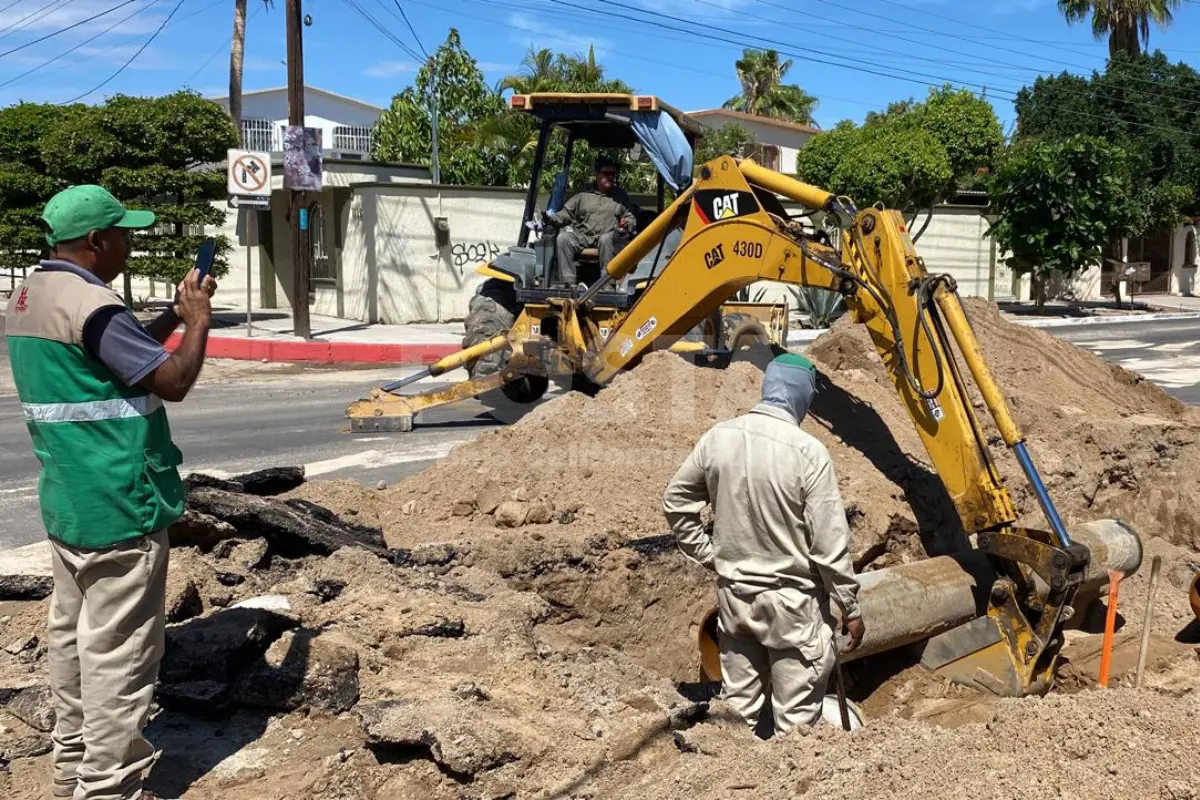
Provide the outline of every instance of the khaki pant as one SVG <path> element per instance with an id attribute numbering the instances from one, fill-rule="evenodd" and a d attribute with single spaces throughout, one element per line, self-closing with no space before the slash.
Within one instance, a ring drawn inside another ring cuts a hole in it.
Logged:
<path id="1" fill-rule="evenodd" d="M 737 589 L 723 584 L 718 591 L 720 657 L 724 698 L 752 727 L 756 727 L 766 696 L 770 694 L 776 735 L 786 734 L 800 725 L 815 725 L 821 718 L 821 708 L 835 661 L 832 629 L 826 621 L 821 604 L 816 597 L 796 589 L 785 589 L 762 591 Z"/>
<path id="2" fill-rule="evenodd" d="M 148 720 L 157 673 L 164 649 L 166 579 L 169 545 L 164 531 L 101 550 L 82 550 L 51 540 L 54 587 L 49 613 L 48 652 L 51 687 L 57 719 L 52 737 L 54 796 L 86 800 L 125 800 L 140 797 L 144 774 L 156 758 L 154 749 L 141 733 Z"/>

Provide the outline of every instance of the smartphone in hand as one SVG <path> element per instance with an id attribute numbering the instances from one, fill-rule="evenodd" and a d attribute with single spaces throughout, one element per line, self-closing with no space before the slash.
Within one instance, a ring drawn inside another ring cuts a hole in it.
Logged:
<path id="1" fill-rule="evenodd" d="M 216 254 L 216 241 L 212 238 L 205 238 L 201 243 L 198 249 L 194 266 L 198 273 L 198 280 L 202 283 L 205 277 L 209 276 Z"/>

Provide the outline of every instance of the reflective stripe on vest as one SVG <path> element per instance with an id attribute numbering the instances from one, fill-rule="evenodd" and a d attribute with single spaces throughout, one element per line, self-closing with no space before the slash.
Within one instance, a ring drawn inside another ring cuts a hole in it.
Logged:
<path id="1" fill-rule="evenodd" d="M 148 416 L 162 406 L 162 400 L 156 395 L 74 403 L 23 403 L 22 407 L 26 421 L 44 423 L 86 422 Z"/>

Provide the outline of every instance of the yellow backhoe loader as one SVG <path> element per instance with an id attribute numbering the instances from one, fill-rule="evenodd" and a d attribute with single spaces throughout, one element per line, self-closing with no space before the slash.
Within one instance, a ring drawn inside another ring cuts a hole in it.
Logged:
<path id="1" fill-rule="evenodd" d="M 1141 544 L 1127 525 L 1108 519 L 1066 529 L 978 345 L 950 276 L 929 273 L 913 245 L 900 213 L 880 208 L 856 209 L 852 202 L 745 160 L 722 156 L 700 167 L 694 178 L 579 295 L 549 293 L 527 300 L 511 328 L 434 364 L 427 373 L 437 375 L 503 350 L 510 354 L 502 370 L 438 391 L 404 397 L 381 389 L 347 409 L 355 430 L 407 430 L 417 412 L 525 379 L 567 374 L 602 386 L 654 348 L 677 342 L 740 290 L 760 280 L 839 291 L 855 321 L 866 327 L 972 542 L 964 551 L 862 575 L 862 607 L 868 633 L 855 658 L 924 640 L 925 665 L 953 679 L 1006 696 L 1048 691 L 1063 640 L 1062 629 L 1077 605 L 1098 593 L 1111 569 L 1130 574 L 1141 564 Z M 988 448 L 987 437 L 967 395 L 967 378 L 974 381 L 1005 444 L 1012 449 L 1044 513 L 1046 530 L 1019 528 L 1013 502 Z M 818 237 L 788 214 L 781 197 L 838 220 L 837 237 Z M 624 281 L 646 256 L 662 248 L 669 236 L 676 241 L 664 265 L 644 280 L 630 286 Z M 719 675 L 709 640 L 702 658 L 708 678 Z"/>

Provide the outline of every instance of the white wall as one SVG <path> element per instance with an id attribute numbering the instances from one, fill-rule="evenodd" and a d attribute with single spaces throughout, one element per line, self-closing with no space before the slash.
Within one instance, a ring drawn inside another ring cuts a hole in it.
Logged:
<path id="1" fill-rule="evenodd" d="M 1170 294 L 1192 295 L 1197 293 L 1196 278 L 1199 264 L 1195 258 L 1191 263 L 1185 263 L 1186 241 L 1189 233 L 1194 233 L 1197 237 L 1197 258 L 1200 258 L 1200 225 L 1190 221 L 1181 225 L 1176 232 L 1173 242 L 1172 265 L 1172 272 Z"/>
<path id="2" fill-rule="evenodd" d="M 357 188 L 352 202 L 343 263 L 343 283 L 346 288 L 346 311 L 349 318 L 390 323 L 449 321 L 462 318 L 478 284 L 485 280 L 473 270 L 516 243 L 524 202 L 524 191 L 455 187 L 371 186 Z M 440 249 L 436 246 L 434 220 L 441 216 L 449 220 L 450 244 Z M 350 301 L 351 288 L 366 290 L 361 300 Z M 366 257 L 351 261 L 352 252 Z"/>

